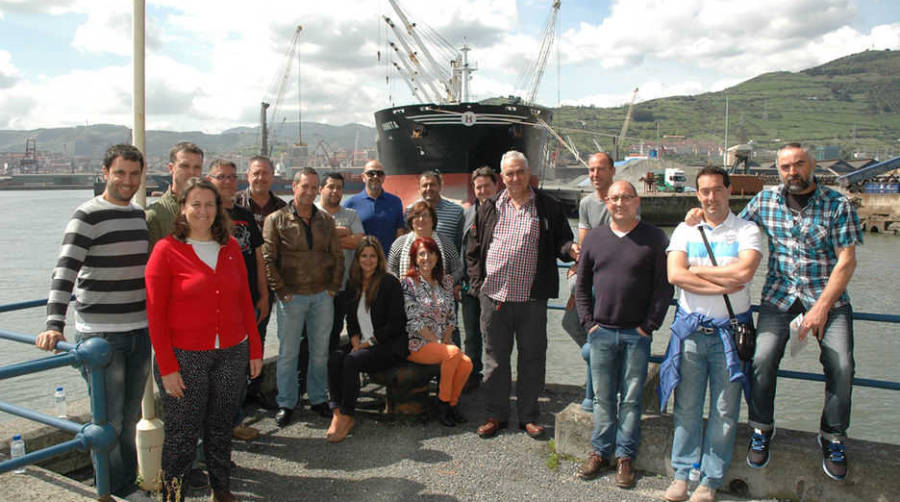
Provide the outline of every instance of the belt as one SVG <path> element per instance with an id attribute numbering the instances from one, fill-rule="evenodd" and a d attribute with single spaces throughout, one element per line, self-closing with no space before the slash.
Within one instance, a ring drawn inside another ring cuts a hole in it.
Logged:
<path id="1" fill-rule="evenodd" d="M 696 331 L 706 334 L 713 334 L 717 333 L 717 332 L 716 328 L 702 326 L 698 326 Z"/>

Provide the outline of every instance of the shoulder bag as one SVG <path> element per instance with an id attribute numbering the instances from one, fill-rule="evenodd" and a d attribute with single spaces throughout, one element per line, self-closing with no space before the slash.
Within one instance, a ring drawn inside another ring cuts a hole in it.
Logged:
<path id="1" fill-rule="evenodd" d="M 727 294 L 723 294 L 723 296 L 730 319 L 733 340 L 736 352 L 742 361 L 752 361 L 756 346 L 756 330 L 753 323 L 752 314 L 749 318 L 747 322 L 738 322 Z M 717 266 L 716 260 L 711 247 L 706 236 L 702 224 L 698 228 L 713 266 Z"/>

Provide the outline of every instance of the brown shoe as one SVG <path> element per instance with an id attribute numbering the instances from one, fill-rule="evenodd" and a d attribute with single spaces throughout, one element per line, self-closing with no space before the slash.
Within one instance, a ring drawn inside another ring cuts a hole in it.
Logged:
<path id="1" fill-rule="evenodd" d="M 492 417 L 487 419 L 487 421 L 477 429 L 477 433 L 480 438 L 485 439 L 493 437 L 497 435 L 499 431 L 507 426 L 507 422 L 501 422 L 497 419 Z"/>
<path id="2" fill-rule="evenodd" d="M 528 435 L 530 437 L 534 439 L 538 439 L 543 436 L 545 430 L 544 427 L 533 422 L 529 422 L 524 424 L 520 424 L 520 429 L 524 430 Z"/>
<path id="3" fill-rule="evenodd" d="M 258 429 L 251 427 L 243 425 L 239 425 L 233 428 L 233 438 L 244 441 L 250 441 L 254 440 L 258 438 L 260 434 Z"/>
<path id="4" fill-rule="evenodd" d="M 226 490 L 213 490 L 213 491 L 210 497 L 210 502 L 236 502 L 238 501 L 230 491 Z"/>
<path id="5" fill-rule="evenodd" d="M 691 497 L 690 496 L 689 502 L 714 502 L 716 498 L 716 491 L 708 486 L 704 485 L 699 485 L 694 491 Z"/>
<path id="6" fill-rule="evenodd" d="M 339 419 L 335 433 L 331 436 L 327 438 L 328 442 L 335 443 L 343 441 L 347 436 L 355 423 L 354 417 L 342 414 Z"/>
<path id="7" fill-rule="evenodd" d="M 343 415 L 337 407 L 333 411 L 332 419 L 326 434 L 326 438 L 329 439 L 333 437 L 337 430 L 340 419 Z"/>
<path id="8" fill-rule="evenodd" d="M 632 464 L 632 459 L 628 457 L 617 458 L 617 464 L 615 481 L 617 486 L 620 488 L 633 488 L 635 485 L 635 473 Z"/>
<path id="9" fill-rule="evenodd" d="M 688 500 L 688 483 L 684 480 L 674 479 L 666 491 L 664 497 L 665 500 L 671 502 L 683 502 Z"/>
<path id="10" fill-rule="evenodd" d="M 603 470 L 607 463 L 606 459 L 599 455 L 596 451 L 592 451 L 586 461 L 581 466 L 578 471 L 577 475 L 580 479 L 589 480 L 596 478 Z"/>

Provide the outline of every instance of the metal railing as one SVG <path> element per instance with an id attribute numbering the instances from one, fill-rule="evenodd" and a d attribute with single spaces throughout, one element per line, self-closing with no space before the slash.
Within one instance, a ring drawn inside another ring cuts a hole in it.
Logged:
<path id="1" fill-rule="evenodd" d="M 900 391 L 900 382 L 893 381 L 853 377 L 853 386 L 877 388 L 898 391 Z M 852 320 L 859 321 L 880 322 L 887 323 L 900 324 L 900 315 L 895 315 L 875 313 L 857 312 L 853 311 Z M 778 369 L 778 377 L 812 381 L 817 381 L 824 382 L 825 379 L 823 374 Z M 650 362 L 663 363 L 664 357 L 660 355 L 650 355 Z M 548 309 L 553 310 L 565 310 L 565 305 L 559 304 L 548 304 Z M 559 269 L 567 269 L 572 265 L 567 263 L 558 262 L 557 265 Z M 758 312 L 759 305 L 755 304 L 751 306 L 751 311 Z M 671 305 L 677 305 L 677 299 L 673 299 Z"/>
<path id="2" fill-rule="evenodd" d="M 76 435 L 73 439 L 14 458 L 0 462 L 0 474 L 4 473 L 72 451 L 90 451 L 95 470 L 97 494 L 100 500 L 110 500 L 109 452 L 116 440 L 115 429 L 108 422 L 106 402 L 106 367 L 112 357 L 109 342 L 100 338 L 92 338 L 76 344 L 60 341 L 55 348 L 61 352 L 51 356 L 0 367 L 0 380 L 70 365 L 85 366 L 88 370 L 90 390 L 91 423 L 82 424 L 0 401 L 0 411 L 8 413 L 51 426 Z M 36 336 L 0 330 L 0 338 L 34 346 Z M 0 307 L 1 312 L 45 305 L 47 300 L 18 303 L 16 309 L 8 305 Z"/>

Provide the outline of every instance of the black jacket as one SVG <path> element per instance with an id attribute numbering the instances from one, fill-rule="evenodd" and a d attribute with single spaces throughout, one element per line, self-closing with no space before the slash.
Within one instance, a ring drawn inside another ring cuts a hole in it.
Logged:
<path id="1" fill-rule="evenodd" d="M 374 349 L 379 350 L 388 350 L 400 359 L 406 359 L 408 352 L 408 337 L 405 330 L 406 322 L 403 294 L 399 280 L 386 272 L 381 279 L 377 297 L 370 311 L 376 342 Z M 357 311 L 359 302 L 358 289 L 350 287 L 348 291 L 347 331 L 350 336 L 360 336 L 361 332 L 357 315 Z"/>
<path id="2" fill-rule="evenodd" d="M 559 274 L 557 266 L 557 259 L 567 262 L 574 261 L 569 253 L 573 242 L 573 235 L 562 206 L 556 199 L 538 189 L 533 189 L 535 196 L 535 208 L 540 221 L 537 268 L 530 293 L 531 299 L 544 300 L 558 297 L 559 289 Z M 479 291 L 484 279 L 487 252 L 492 242 L 498 215 L 496 207 L 497 194 L 479 207 L 475 218 L 474 229 L 470 232 L 466 246 L 466 259 L 467 271 L 470 282 L 470 293 Z"/>

